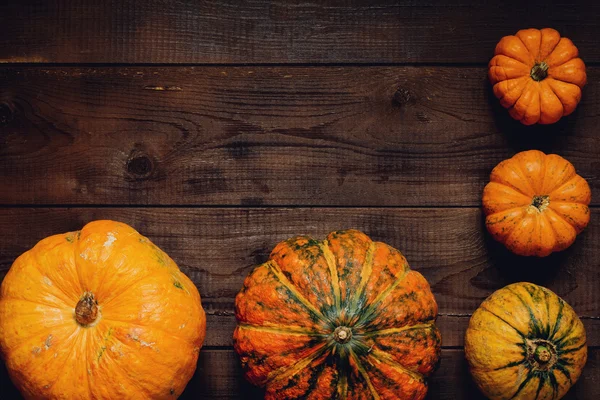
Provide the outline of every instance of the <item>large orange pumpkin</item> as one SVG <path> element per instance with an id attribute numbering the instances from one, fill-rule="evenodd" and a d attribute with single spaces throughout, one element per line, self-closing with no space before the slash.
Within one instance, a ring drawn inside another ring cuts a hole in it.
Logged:
<path id="1" fill-rule="evenodd" d="M 440 355 L 440 334 L 434 323 L 437 313 L 437 306 L 428 284 L 421 274 L 411 270 L 401 253 L 385 244 L 371 241 L 364 233 L 351 230 L 333 232 L 322 242 L 306 236 L 295 237 L 276 246 L 267 262 L 257 268 L 249 275 L 236 299 L 236 315 L 239 322 L 234 334 L 234 344 L 251 383 L 266 387 L 266 399 L 423 399 L 427 391 L 426 378 L 432 373 Z"/>
<path id="2" fill-rule="evenodd" d="M 27 399 L 171 399 L 179 396 L 194 373 L 198 356 L 205 334 L 205 317 L 197 289 L 165 253 L 126 224 L 110 221 L 98 221 L 87 224 L 81 231 L 52 236 L 43 240 L 16 260 L 3 281 L 0 293 L 0 349 L 13 382 Z"/>
<path id="3" fill-rule="evenodd" d="M 486 216 L 486 227 L 493 237 L 504 244 L 513 252 L 520 255 L 546 256 L 555 251 L 559 251 L 568 247 L 574 242 L 576 237 L 589 223 L 591 194 L 590 188 L 586 180 L 577 174 L 572 164 L 565 159 L 555 154 L 548 155 L 536 150 L 520 152 L 508 160 L 503 161 L 494 168 L 483 193 L 483 209 Z"/>
<path id="4" fill-rule="evenodd" d="M 526 29 L 518 31 L 515 35 L 503 37 L 496 46 L 495 55 L 489 63 L 489 78 L 493 86 L 494 93 L 504 107 L 509 109 L 510 115 L 524 124 L 529 125 L 537 123 L 546 124 L 554 123 L 562 117 L 572 113 L 581 99 L 581 89 L 587 82 L 585 63 L 578 56 L 578 50 L 570 39 L 562 37 L 555 29 L 546 28 L 541 30 L 535 29 Z"/>
<path id="5" fill-rule="evenodd" d="M 582 323 L 571 307 L 558 296 L 546 288 L 530 283 L 521 282 L 510 285 L 497 291 L 484 301 L 472 316 L 465 337 L 465 353 L 474 379 L 481 391 L 491 400 L 519 399 L 525 400 L 544 399 L 560 399 L 578 379 L 586 362 L 587 356 L 586 334 Z"/>

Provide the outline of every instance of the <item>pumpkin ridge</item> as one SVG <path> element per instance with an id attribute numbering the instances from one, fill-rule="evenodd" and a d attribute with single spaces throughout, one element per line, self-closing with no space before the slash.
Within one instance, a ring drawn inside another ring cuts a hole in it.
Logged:
<path id="1" fill-rule="evenodd" d="M 103 320 L 113 323 L 110 325 L 121 325 L 119 324 L 125 325 L 136 326 L 148 331 L 157 331 L 167 335 L 178 340 L 186 343 L 187 344 L 191 344 L 188 340 L 182 337 L 176 335 L 163 329 L 157 327 L 144 325 L 137 323 L 109 318 L 103 317 Z"/>
<path id="2" fill-rule="evenodd" d="M 137 280 L 129 285 L 128 285 L 117 294 L 112 296 L 107 299 L 109 300 L 102 300 L 102 306 L 105 307 L 113 301 L 125 293 L 130 289 L 141 283 L 143 281 L 149 278 L 157 276 L 156 275 L 156 271 L 154 271 L 149 274 Z"/>
<path id="3" fill-rule="evenodd" d="M 526 196 L 531 197 L 535 196 L 537 193 L 537 191 L 535 187 L 535 182 L 531 180 L 531 179 L 524 171 L 519 161 L 513 160 L 514 168 L 520 172 L 520 175 L 524 181 L 526 181 L 528 185 L 531 190 L 531 194 L 525 194 Z M 523 119 L 525 116 L 524 114 Z"/>
<path id="4" fill-rule="evenodd" d="M 531 186 L 529 180 L 525 175 L 514 158 L 512 158 L 503 161 L 499 164 L 493 169 L 490 177 L 490 181 L 506 186 L 512 189 L 528 198 L 531 198 L 535 192 Z M 504 181 L 498 180 L 497 176 L 493 173 L 503 164 L 507 168 L 518 175 L 519 180 L 526 181 L 531 191 L 530 193 L 527 193 L 513 185 L 512 183 L 507 180 Z"/>
<path id="5" fill-rule="evenodd" d="M 370 318 L 373 317 L 377 307 L 406 277 L 411 270 L 408 266 L 405 270 L 401 272 L 392 285 L 391 285 L 378 295 L 368 307 L 362 314 L 354 326 L 358 327 L 362 327 L 366 325 L 371 321 Z"/>
<path id="6" fill-rule="evenodd" d="M 94 398 L 91 380 L 91 374 L 89 373 L 90 363 L 89 358 L 90 346 L 89 344 L 90 340 L 88 337 L 91 333 L 92 335 L 98 331 L 97 329 L 93 331 L 87 328 L 83 333 L 84 337 L 85 349 L 85 356 L 86 372 L 88 372 L 86 375 L 88 390 L 90 398 Z M 96 342 L 95 337 L 94 339 L 93 335 L 91 340 L 94 344 Z"/>
<path id="7" fill-rule="evenodd" d="M 558 328 L 562 319 L 564 306 L 565 303 L 559 298 L 558 304 L 559 304 L 558 310 L 555 323 L 551 333 L 549 336 L 548 340 L 554 341 L 554 336 L 555 336 L 558 331 L 557 327 Z"/>
<path id="8" fill-rule="evenodd" d="M 547 317 L 546 338 L 548 340 L 550 340 L 551 324 L 552 317 L 551 319 L 550 303 L 551 299 L 549 297 L 549 293 L 545 290 L 541 289 L 544 294 L 544 301 L 546 304 Z"/>
<path id="9" fill-rule="evenodd" d="M 61 376 L 63 376 L 63 373 L 66 367 L 70 365 L 71 357 L 76 348 L 80 345 L 76 341 L 82 337 L 80 331 L 81 327 L 77 327 L 74 331 L 72 335 L 67 338 L 68 339 L 63 342 L 63 346 L 70 339 L 75 336 L 73 343 L 68 351 L 68 355 L 65 359 L 64 363 L 58 370 L 58 374 L 56 375 L 58 378 L 55 382 L 54 381 L 48 390 L 51 391 L 55 384 L 59 381 Z"/>
<path id="10" fill-rule="evenodd" d="M 102 278 L 98 281 L 97 288 L 99 290 L 104 282 L 108 274 L 107 269 L 108 271 L 108 268 L 104 268 L 103 274 Z M 121 238 L 121 240 L 125 240 L 131 236 L 137 233 L 139 236 L 139 233 L 138 232 L 134 230 L 134 231 L 129 233 L 128 235 L 123 238 Z M 75 240 L 76 240 L 76 244 L 79 240 L 79 236 L 77 236 Z M 109 231 L 109 233 L 113 233 L 111 232 Z M 107 235 L 108 237 L 108 232 Z"/>
<path id="11" fill-rule="evenodd" d="M 544 375 L 540 375 L 538 376 L 539 380 L 539 383 L 538 388 L 536 391 L 535 400 L 537 400 L 542 389 L 546 381 L 546 376 Z"/>
<path id="12" fill-rule="evenodd" d="M 350 309 L 355 309 L 359 302 L 361 297 L 364 293 L 364 291 L 372 274 L 372 270 L 374 261 L 374 255 L 376 244 L 372 240 L 367 250 L 361 272 L 361 280 L 355 292 L 353 297 L 348 300 L 348 305 Z"/>
<path id="13" fill-rule="evenodd" d="M 40 332 L 36 334 L 27 338 L 19 343 L 10 348 L 14 351 L 26 346 L 27 345 L 31 345 L 31 341 L 36 338 L 40 336 Z M 75 336 L 78 331 L 79 326 L 76 326 L 70 334 L 66 338 L 61 345 L 69 344 L 69 341 Z M 58 325 L 53 327 L 54 331 L 55 333 L 57 329 L 64 328 L 62 329 L 69 327 L 70 323 L 69 321 L 63 325 Z"/>
<path id="14" fill-rule="evenodd" d="M 527 385 L 534 375 L 533 375 L 531 370 L 529 370 L 529 373 L 528 373 L 526 378 L 522 381 L 517 390 L 509 400 L 515 399 L 517 396 L 526 385 Z"/>
<path id="15" fill-rule="evenodd" d="M 104 359 L 112 365 L 111 372 L 118 371 L 125 380 L 138 389 L 141 393 L 146 394 L 149 392 L 143 387 L 134 379 L 132 379 L 129 375 L 119 363 L 114 359 L 112 357 L 110 353 L 103 355 Z M 113 335 L 113 340 L 126 347 L 130 347 L 124 343 L 117 337 Z"/>
<path id="16" fill-rule="evenodd" d="M 548 195 L 552 197 L 552 195 L 556 192 L 558 192 L 566 186 L 570 184 L 577 186 L 577 183 L 572 181 L 574 181 L 581 177 L 576 173 L 574 175 L 567 180 L 562 183 L 558 185 L 550 191 L 549 191 Z M 574 203 L 588 205 L 588 204 L 577 201 L 571 201 L 569 202 Z"/>
<path id="17" fill-rule="evenodd" d="M 556 246 L 556 245 L 558 241 L 558 234 L 555 227 L 549 219 L 547 214 L 542 212 L 540 214 L 540 219 L 544 219 L 545 225 L 550 227 L 549 233 L 550 232 L 551 232 L 553 236 L 553 245 L 552 247 Z M 548 312 L 548 331 L 550 331 L 550 322 L 551 318 L 550 315 L 549 304 L 547 304 Z M 547 297 L 547 294 L 545 291 L 546 295 Z"/>
<path id="18" fill-rule="evenodd" d="M 73 252 L 73 260 L 77 277 L 79 284 L 79 286 L 83 292 L 87 290 L 86 285 L 83 284 L 83 280 L 81 274 L 81 269 L 79 263 L 79 259 L 78 255 L 81 254 L 79 245 L 80 241 L 81 232 L 87 227 L 85 225 L 79 232 L 76 236 L 76 241 L 74 241 L 72 246 Z"/>
<path id="19" fill-rule="evenodd" d="M 519 225 L 522 220 L 522 219 L 518 222 L 520 223 L 515 223 L 508 231 L 504 233 L 502 237 L 505 239 L 509 238 L 510 236 L 516 229 Z M 529 206 L 520 206 L 518 207 L 512 208 L 507 210 L 501 211 L 501 213 L 516 209 L 522 209 L 527 207 Z M 487 224 L 487 220 L 492 217 L 499 213 L 495 213 L 486 217 L 486 226 Z"/>
<path id="20" fill-rule="evenodd" d="M 528 75 L 524 75 L 522 76 L 517 78 L 513 78 L 497 82 L 494 86 L 494 89 L 497 85 L 501 85 L 502 83 L 506 83 L 506 85 L 508 85 L 508 81 L 513 80 L 524 80 L 524 81 L 528 79 Z M 522 95 L 527 85 L 528 81 L 523 84 L 520 92 L 513 104 L 509 107 L 509 109 L 514 107 L 514 105 Z M 503 95 L 504 96 L 498 98 L 501 102 L 509 93 L 508 89 Z"/>
<path id="21" fill-rule="evenodd" d="M 425 379 L 424 375 L 416 371 L 410 370 L 394 360 L 389 354 L 381 350 L 373 348 L 369 356 L 387 364 L 409 376 L 413 379 L 423 383 Z"/>
<path id="22" fill-rule="evenodd" d="M 296 372 L 301 370 L 305 368 L 313 361 L 324 354 L 325 352 L 329 351 L 329 348 L 324 341 L 320 346 L 315 346 L 314 351 L 308 354 L 303 358 L 298 360 L 292 365 L 287 365 L 283 366 L 276 370 L 271 372 L 267 377 L 266 381 L 266 385 L 277 381 L 281 379 L 289 376 L 293 376 Z"/>
<path id="23" fill-rule="evenodd" d="M 12 348 L 13 351 L 17 349 L 20 349 L 22 345 L 23 346 L 29 344 L 29 340 L 30 341 L 35 338 L 40 336 L 39 332 L 31 336 L 25 337 L 24 337 L 20 343 Z M 61 324 L 55 325 L 48 329 L 56 330 L 60 330 L 64 328 L 71 327 L 73 326 L 71 321 L 67 321 Z M 72 335 L 69 335 L 65 341 L 69 339 L 77 330 L 77 328 L 80 326 L 76 326 L 71 334 Z"/>
<path id="24" fill-rule="evenodd" d="M 350 356 L 354 360 L 357 369 L 362 376 L 365 381 L 374 400 L 380 400 L 380 397 L 377 391 L 374 387 L 372 383 L 368 374 L 364 368 L 358 357 L 352 349 L 349 349 Z"/>
<path id="25" fill-rule="evenodd" d="M 523 84 L 522 88 L 519 94 L 516 98 L 515 102 L 508 108 L 509 112 L 511 109 L 514 109 L 514 107 L 523 95 L 525 91 L 529 86 L 530 83 L 529 76 L 525 75 L 517 79 L 522 79 L 526 80 L 525 84 Z M 503 96 L 500 100 L 504 99 L 505 96 Z"/>
<path id="26" fill-rule="evenodd" d="M 291 283 L 283 273 L 281 269 L 275 260 L 270 260 L 265 264 L 270 268 L 274 275 L 279 281 L 290 293 L 293 296 L 310 312 L 311 312 L 316 316 L 323 321 L 327 321 L 331 322 L 328 318 L 303 296 L 293 283 Z"/>
<path id="27" fill-rule="evenodd" d="M 548 375 L 551 386 L 552 384 L 553 392 L 553 400 L 556 396 L 556 395 L 559 391 L 559 385 L 554 374 L 555 373 L 549 373 Z"/>
<path id="28" fill-rule="evenodd" d="M 307 330 L 299 329 L 294 327 L 288 326 L 262 326 L 250 324 L 242 323 L 237 324 L 240 328 L 262 332 L 266 332 L 279 334 L 292 335 L 302 335 L 323 337 L 327 337 L 328 335 L 323 333 Z"/>
<path id="29" fill-rule="evenodd" d="M 66 303 L 64 308 L 58 307 L 37 301 L 30 300 L 21 298 L 3 296 L 1 300 L 2 301 L 11 301 L 9 300 L 16 301 L 20 301 L 27 302 L 32 304 L 41 305 L 45 307 L 63 311 L 64 309 L 65 308 L 70 307 L 70 305 Z"/>
<path id="30" fill-rule="evenodd" d="M 559 371 L 568 379 L 571 384 L 573 383 L 572 380 L 570 373 L 566 368 L 564 365 L 559 362 L 558 362 L 554 365 L 554 369 L 558 370 Z"/>
<path id="31" fill-rule="evenodd" d="M 559 175 L 554 177 L 554 183 L 546 192 L 550 195 L 557 189 L 565 183 L 569 181 L 577 175 L 575 168 L 570 162 L 562 157 L 555 154 L 551 154 L 547 157 L 555 156 L 552 158 L 558 158 L 558 161 L 564 161 L 564 165 L 558 174 Z M 554 91 L 550 85 L 547 86 L 553 91 L 556 97 L 557 95 Z M 572 174 L 567 175 L 569 171 Z"/>
<path id="32" fill-rule="evenodd" d="M 560 355 L 568 354 L 569 353 L 578 351 L 584 348 L 585 347 L 587 347 L 587 341 L 581 345 L 574 348 L 567 349 L 563 350 L 562 349 L 557 351 Z"/>
<path id="33" fill-rule="evenodd" d="M 57 285 L 56 286 L 52 285 L 57 288 L 58 292 L 64 296 L 64 298 L 59 297 L 49 292 L 47 293 L 54 298 L 60 301 L 66 306 L 70 306 L 72 300 L 69 296 L 62 288 Z M 40 268 L 40 264 L 36 257 L 31 257 L 29 261 L 29 265 L 33 265 L 33 267 L 42 277 L 46 276 L 44 272 Z M 38 303 L 36 300 L 35 304 L 45 304 L 43 303 Z M 59 236 L 63 236 L 61 235 L 54 235 L 54 237 Z M 53 247 L 61 246 L 57 245 Z"/>
<path id="34" fill-rule="evenodd" d="M 339 374 L 339 378 L 338 382 L 337 387 L 338 398 L 341 400 L 345 400 L 347 398 L 348 390 L 348 382 L 347 378 L 348 374 L 347 373 L 341 365 L 338 369 Z"/>
<path id="35" fill-rule="evenodd" d="M 548 50 L 546 57 L 542 60 L 539 61 L 546 61 L 554 51 L 560 42 L 560 39 L 562 39 L 559 34 L 559 40 L 557 40 L 553 47 L 549 52 Z M 540 49 L 541 51 L 541 48 Z"/>
<path id="36" fill-rule="evenodd" d="M 562 342 L 570 335 L 573 328 L 573 326 L 575 322 L 575 318 L 572 318 L 567 329 L 566 328 L 565 332 L 560 338 L 556 338 L 554 342 L 557 347 L 561 348 L 563 344 Z"/>
<path id="37" fill-rule="evenodd" d="M 370 331 L 365 332 L 360 334 L 360 336 L 369 337 L 377 336 L 381 336 L 389 334 L 398 333 L 410 330 L 428 329 L 432 329 L 434 326 L 434 320 L 430 320 L 430 321 L 422 324 L 408 325 L 402 327 L 394 328 L 389 328 L 380 330 Z"/>
<path id="38" fill-rule="evenodd" d="M 480 309 L 487 312 L 497 318 L 516 331 L 522 338 L 526 338 L 526 335 L 523 333 L 518 329 L 511 324 L 506 321 L 506 320 L 490 310 L 486 307 L 485 308 L 485 304 L 480 305 Z"/>
<path id="39" fill-rule="evenodd" d="M 525 49 L 527 53 L 530 57 L 533 62 L 534 63 L 535 63 L 535 59 L 532 54 L 531 52 L 523 40 L 516 34 L 515 35 L 512 35 L 519 40 Z M 531 68 L 531 65 L 527 65 L 530 63 L 527 63 L 526 65 Z M 541 34 L 540 36 L 540 43 L 541 41 Z M 539 55 L 539 52 L 538 53 Z"/>
<path id="40" fill-rule="evenodd" d="M 565 218 L 558 212 L 552 208 L 551 203 L 545 211 L 549 213 L 551 212 L 559 219 L 560 219 L 568 225 L 570 226 L 577 231 L 577 230 L 573 224 Z"/>
<path id="41" fill-rule="evenodd" d="M 533 334 L 536 339 L 541 339 L 543 335 L 539 328 L 540 322 L 533 312 L 531 308 L 523 299 L 518 292 L 514 291 L 510 285 L 505 288 L 509 291 L 520 301 L 523 306 L 527 311 L 529 315 L 530 323 L 530 334 Z"/>
<path id="42" fill-rule="evenodd" d="M 117 367 L 122 373 L 122 374 L 127 380 L 130 383 L 135 387 L 142 393 L 144 394 L 144 398 L 150 398 L 149 393 L 153 392 L 147 388 L 143 386 L 136 380 L 132 377 L 131 378 L 129 374 L 121 364 L 117 358 L 114 358 L 113 354 L 109 352 L 104 352 L 102 359 L 108 360 L 112 365 Z M 122 346 L 129 349 L 133 349 L 132 346 L 124 342 L 116 335 L 112 335 L 110 339 L 117 343 L 118 343 Z M 178 338 L 168 333 L 169 337 Z M 186 342 L 188 346 L 193 346 L 193 344 Z M 110 330 L 110 327 L 106 330 Z M 110 371 L 113 371 L 112 367 Z"/>
<path id="43" fill-rule="evenodd" d="M 493 198 L 496 196 L 488 193 L 491 189 L 492 191 L 496 185 L 500 186 L 504 188 L 503 190 L 513 191 L 508 194 L 512 197 L 520 197 L 514 200 L 520 200 L 522 203 L 513 207 L 508 208 L 496 211 L 495 213 L 505 211 L 512 209 L 521 207 L 527 205 L 531 203 L 531 196 L 527 196 L 521 191 L 509 184 L 502 182 L 491 180 L 484 189 L 484 196 L 482 200 L 484 204 L 490 202 L 489 197 Z M 488 192 L 486 195 L 486 190 Z M 512 204 L 517 204 L 513 202 Z"/>
<path id="44" fill-rule="evenodd" d="M 339 278 L 335 258 L 329 246 L 327 238 L 323 241 L 318 242 L 330 272 L 331 279 L 332 279 L 331 283 L 333 292 L 334 302 L 334 307 L 338 310 L 341 306 L 341 288 L 339 282 Z"/>
<path id="45" fill-rule="evenodd" d="M 503 182 L 492 179 L 489 181 L 509 188 L 524 196 L 529 199 L 531 196 L 525 193 L 521 190 L 514 186 L 508 182 Z"/>
<path id="46" fill-rule="evenodd" d="M 545 81 L 550 89 L 559 100 L 561 104 L 563 107 L 563 116 L 567 116 L 568 114 L 567 109 L 566 109 L 562 99 L 558 94 L 551 83 L 550 82 L 554 81 L 564 83 L 566 82 L 562 81 L 561 81 L 551 76 L 548 76 L 548 77 Z"/>
<path id="47" fill-rule="evenodd" d="M 507 364 L 503 366 L 495 368 L 491 371 L 499 371 L 504 369 L 511 368 L 524 364 L 527 361 L 524 359 L 519 361 L 514 361 Z"/>

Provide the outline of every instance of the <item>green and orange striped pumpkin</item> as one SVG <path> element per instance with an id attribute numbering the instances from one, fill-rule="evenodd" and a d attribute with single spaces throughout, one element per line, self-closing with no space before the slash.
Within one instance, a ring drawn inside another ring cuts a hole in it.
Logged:
<path id="1" fill-rule="evenodd" d="M 535 284 L 522 282 L 510 285 L 497 291 L 484 301 L 471 318 L 465 339 L 465 353 L 474 379 L 481 391 L 491 400 L 518 399 L 561 399 L 579 377 L 587 359 L 586 334 L 582 323 L 572 308 L 563 300 L 551 291 Z"/>
<path id="2" fill-rule="evenodd" d="M 354 230 L 331 232 L 326 240 L 318 241 L 306 236 L 295 237 L 277 245 L 267 262 L 257 267 L 246 279 L 243 288 L 236 298 L 236 315 L 239 323 L 234 334 L 234 343 L 246 372 L 246 378 L 253 384 L 266 387 L 266 399 L 423 399 L 427 391 L 426 379 L 434 370 L 440 355 L 441 336 L 435 324 L 437 305 L 428 283 L 420 273 L 410 270 L 408 263 L 400 252 L 383 243 L 371 241 L 365 234 Z"/>

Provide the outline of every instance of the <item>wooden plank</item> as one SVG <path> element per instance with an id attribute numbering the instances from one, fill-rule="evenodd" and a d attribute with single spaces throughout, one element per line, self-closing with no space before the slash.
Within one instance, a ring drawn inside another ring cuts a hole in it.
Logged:
<path id="1" fill-rule="evenodd" d="M 262 399 L 262 390 L 253 387 L 244 380 L 242 371 L 239 365 L 239 361 L 233 350 L 219 350 L 205 349 L 201 352 L 196 372 L 180 399 Z M 477 390 L 469 374 L 463 351 L 458 349 L 443 349 L 439 368 L 429 381 L 429 390 L 427 399 L 446 400 L 481 400 L 485 399 Z M 576 384 L 563 399 L 568 400 L 597 400 L 600 396 L 600 349 L 591 349 L 589 353 L 587 363 L 582 375 Z M 20 399 L 18 393 L 9 380 L 3 363 L 0 363 L 0 391 L 10 399 Z"/>
<path id="2" fill-rule="evenodd" d="M 512 0 L 481 5 L 463 0 L 443 1 L 416 1 L 366 0 L 323 2 L 253 0 L 241 2 L 236 0 L 188 1 L 136 0 L 101 2 L 91 0 L 69 1 L 60 0 L 38 1 L 5 0 L 0 6 L 3 21 L 0 25 L 0 62 L 91 63 L 362 63 L 467 62 L 486 63 L 492 54 L 496 43 L 503 36 L 523 28 L 552 26 L 572 38 L 587 61 L 600 62 L 600 51 L 597 46 L 599 3 L 582 1 L 557 4 L 542 0 L 518 1 Z"/>
<path id="3" fill-rule="evenodd" d="M 198 286 L 207 310 L 231 310 L 233 300 L 248 273 L 258 264 L 266 261 L 271 250 L 278 242 L 299 234 L 309 234 L 322 239 L 328 232 L 339 229 L 355 228 L 364 231 L 375 240 L 383 241 L 402 251 L 413 268 L 421 272 L 428 280 L 436 297 L 441 315 L 471 314 L 492 291 L 516 281 L 530 281 L 546 286 L 562 297 L 583 317 L 600 318 L 600 293 L 597 289 L 600 281 L 599 257 L 600 253 L 600 214 L 593 212 L 590 226 L 568 250 L 543 259 L 533 259 L 514 256 L 489 237 L 483 226 L 480 209 L 466 208 L 421 209 L 317 208 L 253 208 L 249 209 L 221 208 L 9 208 L 0 210 L 0 271 L 4 274 L 16 257 L 46 236 L 79 229 L 88 221 L 99 219 L 115 219 L 132 225 L 166 251 Z"/>
<path id="4" fill-rule="evenodd" d="M 589 82 L 577 113 L 552 126 L 525 127 L 512 120 L 492 95 L 484 68 L 416 67 L 263 67 L 195 68 L 0 68 L 0 204 L 271 205 L 434 206 L 479 206 L 482 190 L 494 165 L 520 150 L 536 148 L 566 156 L 589 182 L 594 192 L 600 191 L 600 137 L 595 134 L 600 121 L 597 111 L 600 99 L 600 68 L 589 68 Z M 594 204 L 600 204 L 600 197 L 594 196 Z"/>

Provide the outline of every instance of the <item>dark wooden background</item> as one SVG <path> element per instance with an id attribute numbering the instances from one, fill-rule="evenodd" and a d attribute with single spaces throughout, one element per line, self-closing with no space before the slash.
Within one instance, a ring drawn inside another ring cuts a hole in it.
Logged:
<path id="1" fill-rule="evenodd" d="M 440 307 L 439 322 L 445 344 L 440 368 L 430 382 L 430 399 L 480 399 L 468 375 L 463 355 L 463 334 L 472 312 L 488 294 L 512 281 L 528 280 L 549 287 L 573 306 L 588 329 L 589 359 L 582 377 L 566 398 L 595 400 L 600 398 L 600 71 L 600 3 L 558 4 L 545 0 L 491 2 L 477 6 L 468 1 L 408 1 L 124 0 L 3 0 L 0 11 L 0 278 L 6 273 L 15 258 L 45 236 L 78 229 L 91 220 L 109 218 L 129 223 L 169 253 L 199 288 L 208 317 L 208 333 L 196 374 L 181 398 L 226 399 L 260 398 L 261 392 L 244 383 L 232 348 L 233 298 L 253 266 L 264 261 L 276 243 L 298 233 L 322 237 L 333 229 L 356 228 L 403 251 L 412 266 L 428 278 Z M 512 256 L 486 234 L 480 207 L 481 193 L 492 167 L 515 152 L 535 148 L 564 155 L 592 185 L 592 223 L 569 250 L 540 260 Z M 494 98 L 485 72 L 497 40 L 522 28 L 551 26 L 574 40 L 588 66 L 589 82 L 577 112 L 552 126 L 525 127 L 512 120 Z M 19 398 L 2 365 L 0 398 Z"/>

